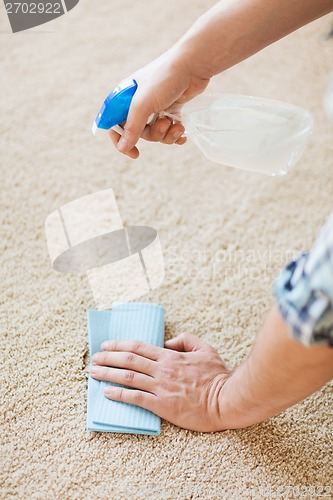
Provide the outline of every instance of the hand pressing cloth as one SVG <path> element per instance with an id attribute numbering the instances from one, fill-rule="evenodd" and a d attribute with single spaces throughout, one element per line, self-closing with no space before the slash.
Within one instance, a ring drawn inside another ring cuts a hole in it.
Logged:
<path id="1" fill-rule="evenodd" d="M 90 360 L 95 353 L 101 351 L 101 343 L 107 340 L 139 340 L 162 348 L 164 344 L 164 308 L 156 304 L 134 302 L 130 303 L 114 303 L 112 310 L 88 310 L 88 327 Z M 88 385 L 87 430 L 92 431 L 113 432 L 156 435 L 160 434 L 160 418 L 151 412 L 137 406 L 107 399 L 104 395 L 104 388 L 108 385 L 119 385 L 95 380 L 89 374 Z"/>

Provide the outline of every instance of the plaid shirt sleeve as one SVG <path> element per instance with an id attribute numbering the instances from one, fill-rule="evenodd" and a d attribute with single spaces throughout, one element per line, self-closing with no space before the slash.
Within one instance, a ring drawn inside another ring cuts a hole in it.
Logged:
<path id="1" fill-rule="evenodd" d="M 306 254 L 301 254 L 296 260 L 291 262 L 283 269 L 273 285 L 273 292 L 282 316 L 288 325 L 292 337 L 306 345 L 325 344 L 333 348 L 333 212 L 311 251 Z"/>

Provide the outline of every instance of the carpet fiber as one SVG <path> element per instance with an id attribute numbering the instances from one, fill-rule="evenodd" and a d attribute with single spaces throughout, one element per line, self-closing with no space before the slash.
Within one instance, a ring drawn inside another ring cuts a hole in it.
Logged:
<path id="1" fill-rule="evenodd" d="M 322 109 L 322 99 L 332 67 L 333 44 L 323 40 L 331 22 L 329 16 L 304 28 L 212 80 L 210 90 L 270 97 L 305 106 L 314 114 L 315 128 L 309 147 L 295 169 L 285 178 L 271 178 L 213 164 L 204 158 L 191 141 L 183 147 L 142 143 L 140 160 L 134 161 L 117 153 L 107 139 L 94 139 L 90 132 L 93 119 L 107 93 L 124 78 L 170 46 L 213 1 L 181 0 L 134 2 L 130 0 L 81 0 L 77 7 L 61 18 L 29 31 L 12 34 L 1 2 L 0 46 L 2 83 L 1 144 L 1 430 L 0 497 L 37 499 L 146 498 L 166 499 L 263 498 L 264 493 L 303 491 L 313 498 L 321 487 L 333 485 L 332 421 L 333 411 L 332 383 L 305 401 L 262 424 L 245 430 L 208 434 L 185 431 L 162 421 L 160 437 L 91 433 L 86 432 L 87 360 L 88 344 L 86 310 L 95 306 L 86 276 L 62 275 L 51 269 L 44 233 L 44 220 L 55 208 L 84 195 L 112 186 L 124 224 L 149 225 L 158 230 L 165 257 L 166 277 L 162 286 L 146 298 L 166 307 L 166 338 L 170 338 L 182 332 L 191 332 L 215 346 L 231 367 L 244 360 L 272 301 L 271 284 L 279 268 L 298 252 L 309 248 L 333 207 L 332 129 Z"/>

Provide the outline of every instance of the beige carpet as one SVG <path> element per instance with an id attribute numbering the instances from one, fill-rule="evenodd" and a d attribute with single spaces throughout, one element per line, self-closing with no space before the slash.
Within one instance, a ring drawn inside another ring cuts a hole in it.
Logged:
<path id="1" fill-rule="evenodd" d="M 189 331 L 212 343 L 232 366 L 244 360 L 271 301 L 271 283 L 278 269 L 295 253 L 308 248 L 333 207 L 333 129 L 322 111 L 322 98 L 333 63 L 333 44 L 323 40 L 329 25 L 329 17 L 316 22 L 213 80 L 211 89 L 283 99 L 306 107 L 314 113 L 315 129 L 311 143 L 301 161 L 290 175 L 276 179 L 219 166 L 205 160 L 191 142 L 182 148 L 143 143 L 141 159 L 134 162 L 118 154 L 107 141 L 93 140 L 89 129 L 103 98 L 120 80 L 167 48 L 213 1 L 168 0 L 168 2 L 120 0 L 81 1 L 73 11 L 55 21 L 25 33 L 12 34 L 1 3 L 0 41 L 2 82 L 1 103 L 1 455 L 0 472 L 1 498 L 55 499 L 128 498 L 176 499 L 263 498 L 264 494 L 282 492 L 284 499 L 297 485 L 314 498 L 309 487 L 333 486 L 332 447 L 333 385 L 329 385 L 299 405 L 261 425 L 244 430 L 212 434 L 188 432 L 163 422 L 159 438 L 86 432 L 87 329 L 86 310 L 95 306 L 86 276 L 61 275 L 51 270 L 44 234 L 44 222 L 49 213 L 66 202 L 108 187 L 114 188 L 124 223 L 151 225 L 158 230 L 163 245 L 166 265 L 166 281 L 150 298 L 166 307 L 166 337 Z"/>

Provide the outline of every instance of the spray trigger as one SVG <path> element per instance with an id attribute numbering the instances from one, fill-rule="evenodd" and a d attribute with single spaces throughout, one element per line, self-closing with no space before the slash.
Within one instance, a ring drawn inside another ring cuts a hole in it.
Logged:
<path id="1" fill-rule="evenodd" d="M 103 129 L 108 130 L 118 125 L 126 120 L 132 99 L 138 87 L 137 82 L 133 79 L 125 81 L 116 87 L 106 98 L 93 124 L 92 129 L 93 136 L 96 134 L 97 129 Z"/>

